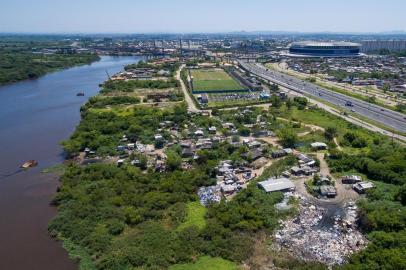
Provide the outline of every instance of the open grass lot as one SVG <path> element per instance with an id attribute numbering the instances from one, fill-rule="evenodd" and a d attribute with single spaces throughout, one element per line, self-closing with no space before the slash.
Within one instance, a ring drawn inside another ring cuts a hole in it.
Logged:
<path id="1" fill-rule="evenodd" d="M 203 70 L 193 70 L 191 73 L 193 77 L 193 85 L 195 91 L 208 91 L 206 92 L 215 91 L 224 91 L 228 90 L 233 91 L 246 89 L 230 76 L 223 70 L 219 69 L 205 69 Z"/>
<path id="2" fill-rule="evenodd" d="M 196 226 L 200 229 L 202 229 L 206 226 L 205 215 L 207 211 L 208 210 L 197 201 L 195 202 L 191 202 L 187 204 L 187 212 L 186 219 L 178 228 L 179 230 L 183 230 L 184 228 L 192 226 Z"/>
<path id="3" fill-rule="evenodd" d="M 287 119 L 290 119 L 296 121 L 302 122 L 308 124 L 312 124 L 326 128 L 330 126 L 334 126 L 340 131 L 345 132 L 348 128 L 348 122 L 339 118 L 320 109 L 297 110 L 297 108 L 293 108 L 290 110 L 283 106 L 281 109 L 282 116 Z"/>
<path id="4" fill-rule="evenodd" d="M 368 152 L 370 148 L 354 148 L 343 144 L 344 139 L 344 135 L 349 132 L 355 132 L 359 136 L 363 136 L 370 144 L 376 138 L 382 137 L 383 136 L 358 127 L 338 117 L 328 113 L 321 109 L 314 109 L 298 110 L 297 108 L 293 108 L 289 111 L 284 105 L 280 111 L 282 117 L 284 118 L 303 123 L 316 125 L 325 128 L 332 127 L 336 128 L 337 132 L 337 136 L 338 141 L 341 145 L 343 147 L 343 151 L 350 154 L 354 154 L 364 152 Z M 301 140 L 306 142 L 307 144 L 313 141 L 318 141 L 327 142 L 320 132 L 317 132 L 301 137 Z"/>
<path id="5" fill-rule="evenodd" d="M 203 270 L 201 269 L 210 270 L 235 270 L 239 269 L 237 265 L 235 263 L 225 260 L 221 258 L 214 258 L 206 256 L 202 257 L 200 257 L 195 263 L 183 264 L 181 264 L 175 265 L 169 268 L 169 270 Z"/>

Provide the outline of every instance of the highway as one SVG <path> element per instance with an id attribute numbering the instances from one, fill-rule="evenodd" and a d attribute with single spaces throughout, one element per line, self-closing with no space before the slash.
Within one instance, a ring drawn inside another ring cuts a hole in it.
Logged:
<path id="1" fill-rule="evenodd" d="M 389 127 L 394 130 L 406 133 L 406 115 L 354 98 L 326 89 L 309 82 L 269 69 L 257 63 L 249 63 L 241 61 L 238 61 L 241 67 L 247 71 L 261 78 L 272 82 L 302 94 L 306 94 L 326 101 L 347 110 L 360 115 Z M 348 106 L 350 102 L 352 106 Z"/>

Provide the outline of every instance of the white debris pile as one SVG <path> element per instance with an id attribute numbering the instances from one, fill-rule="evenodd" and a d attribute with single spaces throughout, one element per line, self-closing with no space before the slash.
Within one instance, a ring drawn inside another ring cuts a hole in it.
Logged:
<path id="1" fill-rule="evenodd" d="M 295 255 L 304 260 L 315 260 L 330 265 L 340 264 L 344 263 L 347 257 L 353 253 L 358 251 L 366 246 L 366 241 L 362 234 L 357 230 L 355 222 L 357 217 L 357 210 L 354 203 L 349 203 L 344 209 L 344 218 L 335 215 L 333 224 L 326 228 L 321 228 L 320 223 L 324 216 L 327 212 L 325 208 L 316 206 L 307 202 L 304 198 L 300 198 L 299 214 L 292 219 L 281 221 L 282 228 L 275 233 L 276 243 L 281 247 L 285 248 Z"/>
<path id="2" fill-rule="evenodd" d="M 220 186 L 217 185 L 215 186 L 200 187 L 198 191 L 198 195 L 200 200 L 200 203 L 204 206 L 206 206 L 212 202 L 220 202 L 222 197 L 221 195 L 221 191 Z"/>
<path id="3" fill-rule="evenodd" d="M 290 204 L 289 203 L 290 198 L 295 197 L 297 197 L 295 193 L 293 192 L 286 192 L 283 194 L 284 196 L 283 200 L 275 205 L 275 208 L 282 211 L 284 210 L 288 210 L 292 208 L 292 205 Z"/>

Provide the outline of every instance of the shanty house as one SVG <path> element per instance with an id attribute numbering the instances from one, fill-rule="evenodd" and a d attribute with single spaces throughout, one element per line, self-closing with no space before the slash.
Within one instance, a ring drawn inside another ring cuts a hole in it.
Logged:
<path id="1" fill-rule="evenodd" d="M 366 190 L 374 188 L 376 186 L 371 182 L 360 182 L 358 183 L 353 185 L 353 189 L 358 193 L 361 194 L 365 193 Z"/>
<path id="2" fill-rule="evenodd" d="M 354 175 L 346 175 L 341 178 L 343 184 L 354 184 L 358 183 L 362 181 L 362 178 L 360 176 Z"/>

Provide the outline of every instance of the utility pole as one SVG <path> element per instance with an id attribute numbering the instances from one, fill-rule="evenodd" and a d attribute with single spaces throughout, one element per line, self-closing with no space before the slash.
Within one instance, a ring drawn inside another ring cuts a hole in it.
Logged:
<path id="1" fill-rule="evenodd" d="M 111 78 L 107 70 L 105 70 L 106 73 L 108 77 L 108 80 L 111 80 Z"/>

